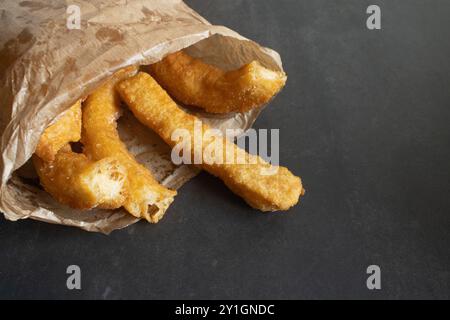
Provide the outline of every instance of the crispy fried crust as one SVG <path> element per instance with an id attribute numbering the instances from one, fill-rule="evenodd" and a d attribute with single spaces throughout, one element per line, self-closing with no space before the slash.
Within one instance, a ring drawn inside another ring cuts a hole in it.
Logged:
<path id="1" fill-rule="evenodd" d="M 287 210 L 298 202 L 299 197 L 304 192 L 300 178 L 293 175 L 286 167 L 273 167 L 258 156 L 248 154 L 245 150 L 240 149 L 233 143 L 222 137 L 214 138 L 203 140 L 202 153 L 210 143 L 221 143 L 224 147 L 223 154 L 232 153 L 237 156 L 245 157 L 250 161 L 245 164 L 209 164 L 204 161 L 199 166 L 207 171 L 223 180 L 231 190 L 242 197 L 252 207 L 265 211 Z M 194 134 L 196 117 L 187 113 L 179 108 L 176 104 L 151 76 L 145 73 L 139 73 L 133 77 L 120 82 L 117 88 L 122 98 L 127 104 L 137 119 L 160 135 L 164 141 L 173 147 L 178 142 L 171 139 L 172 133 L 178 129 L 186 129 L 193 138 Z M 270 170 L 277 173 L 271 175 L 261 174 Z M 203 132 L 210 127 L 203 125 Z M 251 164 L 251 160 L 256 161 L 257 164 Z M 192 153 L 196 152 L 195 148 L 191 148 Z"/>
<path id="2" fill-rule="evenodd" d="M 81 134 L 81 101 L 77 101 L 74 105 L 67 110 L 58 120 L 57 122 L 47 128 L 42 135 L 36 148 L 35 153 L 42 159 L 46 161 L 53 161 L 58 151 L 69 142 L 75 142 L 80 140 Z"/>
<path id="3" fill-rule="evenodd" d="M 125 209 L 135 216 L 140 218 L 144 218 L 151 222 L 156 223 L 161 219 L 166 210 L 173 200 L 177 192 L 168 189 L 158 183 L 147 168 L 137 162 L 135 158 L 129 153 L 125 145 L 120 139 L 117 129 L 117 125 L 116 121 L 120 114 L 120 99 L 114 88 L 115 83 L 119 80 L 127 77 L 131 74 L 135 72 L 135 69 L 128 69 L 117 74 L 110 80 L 90 95 L 87 99 L 83 107 L 83 119 L 82 142 L 84 146 L 84 153 L 94 160 L 113 156 L 126 168 L 128 175 L 128 195 L 124 204 Z"/>
<path id="4" fill-rule="evenodd" d="M 69 145 L 65 145 L 56 155 L 53 161 L 47 161 L 43 160 L 37 155 L 33 155 L 33 162 L 41 182 L 44 189 L 58 201 L 71 207 L 78 209 L 90 209 L 102 205 L 103 207 L 111 209 L 121 207 L 125 199 L 126 170 L 118 161 L 113 158 L 106 158 L 96 162 L 89 160 L 85 155 L 72 152 Z"/>
<path id="5" fill-rule="evenodd" d="M 211 113 L 244 112 L 267 103 L 284 85 L 287 78 L 284 72 L 273 71 L 265 68 L 258 62 L 254 61 L 236 70 L 226 72 L 211 65 L 205 63 L 198 59 L 194 58 L 183 52 L 179 51 L 166 57 L 161 61 L 150 66 L 151 73 L 167 92 L 182 103 L 199 107 Z"/>
<path id="6" fill-rule="evenodd" d="M 60 117 L 57 122 L 46 129 L 41 137 L 33 159 L 34 165 L 44 189 L 58 201 L 74 208 L 83 209 L 90 209 L 98 206 L 111 209 L 121 207 L 125 199 L 126 170 L 118 162 L 112 158 L 103 159 L 96 162 L 89 160 L 85 155 L 72 152 L 69 142 L 79 141 L 81 136 L 81 102 L 79 101 Z"/>

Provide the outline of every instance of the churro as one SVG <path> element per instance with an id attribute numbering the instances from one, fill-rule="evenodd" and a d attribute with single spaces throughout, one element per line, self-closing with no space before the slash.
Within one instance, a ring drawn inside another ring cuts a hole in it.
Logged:
<path id="1" fill-rule="evenodd" d="M 287 210 L 298 202 L 299 198 L 304 192 L 300 178 L 295 176 L 286 168 L 271 165 L 258 156 L 249 154 L 224 137 L 219 138 L 212 136 L 202 142 L 201 153 L 212 143 L 221 143 L 224 147 L 223 154 L 232 153 L 239 157 L 247 158 L 246 164 L 224 163 L 220 161 L 202 161 L 198 166 L 218 177 L 234 192 L 240 196 L 251 206 L 262 211 L 268 211 Z M 172 140 L 173 133 L 177 130 L 182 129 L 193 137 L 195 133 L 195 122 L 200 120 L 194 116 L 182 110 L 149 74 L 141 72 L 136 75 L 120 82 L 116 87 L 120 95 L 140 122 L 152 129 L 168 144 L 173 147 L 177 144 L 177 140 Z M 210 128 L 203 123 L 201 134 Z M 195 148 L 191 148 L 191 152 L 195 153 Z"/>
<path id="2" fill-rule="evenodd" d="M 284 72 L 269 70 L 256 61 L 247 64 L 236 70 L 225 71 L 190 56 L 182 51 L 168 55 L 160 61 L 150 66 L 150 71 L 152 75 L 170 95 L 185 105 L 197 106 L 211 113 L 245 112 L 267 103 L 284 85 L 287 78 Z"/>
<path id="3" fill-rule="evenodd" d="M 112 78 L 90 95 L 85 102 L 83 109 L 83 119 L 82 142 L 84 146 L 84 153 L 89 157 L 95 160 L 113 156 L 126 168 L 128 176 L 128 193 L 124 203 L 125 209 L 133 215 L 140 218 L 144 218 L 151 222 L 156 223 L 161 219 L 168 207 L 173 201 L 176 191 L 168 189 L 163 186 L 154 178 L 149 170 L 137 162 L 133 155 L 130 154 L 125 145 L 120 138 L 117 129 L 117 120 L 120 115 L 120 98 L 114 88 L 117 81 L 127 77 L 131 74 L 135 73 L 136 69 L 132 67 L 115 74 Z"/>

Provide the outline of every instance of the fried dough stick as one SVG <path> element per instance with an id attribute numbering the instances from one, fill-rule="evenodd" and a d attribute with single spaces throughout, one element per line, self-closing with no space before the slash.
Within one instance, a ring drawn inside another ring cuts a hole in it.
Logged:
<path id="1" fill-rule="evenodd" d="M 40 139 L 36 152 L 33 156 L 33 162 L 41 183 L 45 190 L 58 201 L 77 209 L 89 209 L 99 206 L 103 208 L 113 209 L 122 206 L 125 196 L 126 170 L 113 158 L 108 158 L 95 162 L 88 159 L 85 155 L 72 152 L 69 142 L 79 141 L 81 134 L 81 103 L 77 102 L 54 124 L 46 129 Z"/>
<path id="2" fill-rule="evenodd" d="M 93 159 L 101 159 L 107 157 L 114 156 L 126 168 L 128 175 L 128 195 L 124 204 L 125 209 L 133 215 L 140 218 L 144 218 L 153 223 L 158 222 L 162 217 L 176 195 L 176 191 L 169 190 L 157 182 L 149 170 L 137 162 L 133 155 L 129 153 L 125 145 L 120 139 L 117 129 L 117 120 L 120 115 L 120 98 L 114 88 L 117 81 L 129 76 L 136 69 L 128 69 L 118 73 L 110 80 L 90 95 L 87 99 L 83 107 L 83 119 L 82 142 L 84 146 L 84 152 Z"/>
<path id="3" fill-rule="evenodd" d="M 40 158 L 46 161 L 53 161 L 58 151 L 69 142 L 76 142 L 80 140 L 81 134 L 81 100 L 79 100 L 63 114 L 57 122 L 47 128 L 41 136 L 35 152 Z"/>
<path id="4" fill-rule="evenodd" d="M 226 185 L 234 192 L 240 196 L 251 206 L 263 211 L 287 210 L 298 202 L 299 197 L 304 193 L 300 178 L 296 177 L 286 167 L 273 167 L 258 156 L 248 154 L 245 150 L 239 148 L 233 143 L 222 137 L 218 138 L 214 137 L 210 139 L 203 139 L 202 153 L 210 143 L 222 143 L 225 149 L 223 153 L 232 153 L 239 157 L 247 157 L 247 164 L 208 163 L 204 161 L 199 166 L 207 171 L 223 180 Z M 169 96 L 149 74 L 139 72 L 137 75 L 122 82 L 116 87 L 122 98 L 127 104 L 138 120 L 159 134 L 166 143 L 173 147 L 178 142 L 172 140 L 172 133 L 178 129 L 186 129 L 192 138 L 195 134 L 195 123 L 198 119 L 179 108 Z M 268 173 L 270 169 L 277 169 L 273 175 L 263 175 L 264 169 Z M 203 125 L 203 132 L 209 129 L 208 125 Z M 258 164 L 251 164 L 251 160 L 255 160 Z M 195 148 L 191 148 L 191 152 L 194 153 Z"/>
<path id="5" fill-rule="evenodd" d="M 226 72 L 218 68 L 203 62 L 199 59 L 194 58 L 183 52 L 179 51 L 166 57 L 161 61 L 150 66 L 151 73 L 167 92 L 183 104 L 196 106 L 202 108 L 207 112 L 214 113 L 245 112 L 268 102 L 284 85 L 287 78 L 284 72 L 273 71 L 265 68 L 258 62 L 254 61 L 236 70 Z"/>

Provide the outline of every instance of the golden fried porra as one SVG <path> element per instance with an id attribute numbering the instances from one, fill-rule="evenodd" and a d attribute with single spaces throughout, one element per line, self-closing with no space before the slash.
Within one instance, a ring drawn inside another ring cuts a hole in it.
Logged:
<path id="1" fill-rule="evenodd" d="M 106 158 L 96 162 L 89 160 L 85 155 L 73 152 L 69 143 L 79 141 L 81 136 L 81 104 L 79 100 L 53 124 L 46 129 L 40 139 L 36 152 L 33 156 L 33 163 L 40 179 L 40 183 L 49 194 L 59 202 L 78 209 L 90 209 L 98 206 L 111 209 L 121 207 L 124 201 L 126 192 L 125 185 L 127 181 L 125 168 L 120 165 L 114 158 Z"/>
<path id="2" fill-rule="evenodd" d="M 90 209 L 99 206 L 110 209 L 121 207 L 125 199 L 126 193 L 125 185 L 127 180 L 126 171 L 114 157 L 105 158 L 95 162 L 90 160 L 83 154 L 79 154 L 72 151 L 68 144 L 56 153 L 53 161 L 45 161 L 35 154 L 33 157 L 33 162 L 43 187 L 54 198 L 61 203 L 77 209 Z"/>
<path id="3" fill-rule="evenodd" d="M 137 162 L 133 155 L 130 154 L 125 145 L 120 138 L 117 129 L 117 120 L 120 115 L 120 98 L 114 88 L 116 82 L 133 74 L 137 70 L 134 68 L 127 68 L 116 74 L 107 82 L 91 94 L 87 99 L 83 107 L 83 118 L 82 141 L 84 148 L 84 153 L 90 158 L 95 160 L 113 156 L 126 168 L 128 176 L 128 194 L 124 204 L 125 209 L 133 215 L 140 218 L 146 218 L 149 222 L 156 223 L 161 219 L 169 205 L 172 203 L 176 192 L 168 189 L 161 185 L 153 176 L 149 170 Z"/>
<path id="4" fill-rule="evenodd" d="M 274 95 L 278 93 L 285 84 L 287 78 L 284 72 L 273 71 L 263 67 L 259 62 L 254 61 L 236 70 L 227 72 L 192 57 L 182 51 L 179 51 L 150 66 L 150 71 L 152 75 L 162 86 L 166 91 L 176 99 L 186 105 L 197 106 L 211 113 L 245 112 L 268 102 Z"/>
<path id="5" fill-rule="evenodd" d="M 58 150 L 70 142 L 76 142 L 80 140 L 81 132 L 81 101 L 79 100 L 62 115 L 57 121 L 57 122 L 47 128 L 41 136 L 35 152 L 40 158 L 46 161 L 53 161 Z"/>
<path id="6" fill-rule="evenodd" d="M 286 168 L 271 165 L 258 156 L 248 154 L 245 150 L 239 148 L 233 143 L 223 137 L 212 137 L 203 139 L 201 150 L 203 157 L 203 151 L 212 143 L 217 143 L 224 148 L 222 154 L 232 153 L 234 156 L 248 159 L 245 164 L 228 163 L 221 161 L 203 161 L 198 166 L 218 177 L 234 192 L 240 196 L 251 206 L 263 211 L 287 210 L 298 202 L 299 198 L 304 192 L 300 178 L 295 176 Z M 195 136 L 195 122 L 200 120 L 194 116 L 187 113 L 181 109 L 149 74 L 140 72 L 136 75 L 119 83 L 117 89 L 122 97 L 138 120 L 159 134 L 165 142 L 174 147 L 178 142 L 172 140 L 172 135 L 176 130 L 183 129 L 190 133 L 191 138 Z M 202 134 L 211 128 L 204 124 L 201 126 Z M 195 148 L 191 148 L 194 157 Z"/>

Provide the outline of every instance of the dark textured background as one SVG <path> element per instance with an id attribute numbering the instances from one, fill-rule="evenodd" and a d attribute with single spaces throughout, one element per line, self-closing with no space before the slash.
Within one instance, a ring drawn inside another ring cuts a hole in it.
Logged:
<path id="1" fill-rule="evenodd" d="M 302 203 L 286 214 L 261 214 L 251 209 L 224 187 L 219 181 L 204 173 L 183 187 L 164 220 L 159 225 L 149 225 L 143 222 L 106 236 L 29 220 L 13 223 L 0 218 L 0 298 L 200 298 L 449 298 L 450 292 L 450 128 L 450 2 L 413 0 L 381 1 L 344 0 L 340 1 L 311 0 L 307 1 L 239 0 L 218 1 L 190 0 L 189 4 L 213 23 L 226 25 L 248 37 L 280 52 L 289 77 L 287 86 L 258 119 L 255 128 L 280 128 L 281 163 L 302 177 L 308 191 Z M 374 2 L 382 8 L 382 31 L 370 31 L 365 28 L 366 7 Z M 382 290 L 376 292 L 366 289 L 366 267 L 371 264 L 380 265 L 382 272 Z M 66 266 L 76 264 L 82 268 L 82 291 L 66 290 Z"/>

